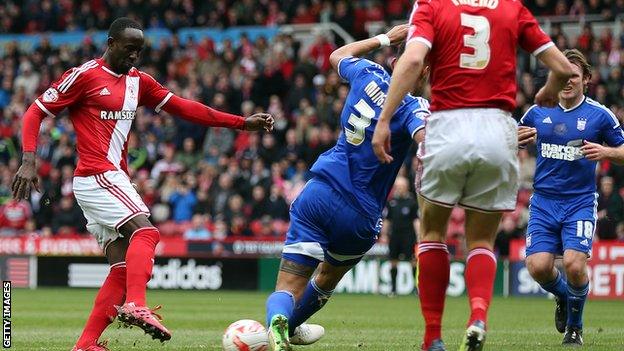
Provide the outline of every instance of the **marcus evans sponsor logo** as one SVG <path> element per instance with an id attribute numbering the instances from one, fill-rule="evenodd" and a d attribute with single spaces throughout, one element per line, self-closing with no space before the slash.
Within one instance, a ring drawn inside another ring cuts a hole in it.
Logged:
<path id="1" fill-rule="evenodd" d="M 154 265 L 152 273 L 152 277 L 148 284 L 148 288 L 177 289 L 205 289 L 216 290 L 220 288 L 222 284 L 222 268 L 218 265 L 197 265 L 195 260 L 189 259 L 186 264 L 182 265 L 182 261 L 178 259 L 170 259 L 166 265 Z"/>
<path id="2" fill-rule="evenodd" d="M 556 159 L 561 160 L 572 161 L 577 160 L 583 158 L 583 155 L 580 149 L 580 145 L 562 145 L 545 143 L 541 143 L 541 156 L 545 158 Z M 568 143 L 571 144 L 572 142 Z"/>
<path id="3" fill-rule="evenodd" d="M 102 111 L 100 112 L 100 116 L 102 120 L 134 120 L 136 115 L 136 111 L 132 110 L 123 110 L 121 111 Z"/>

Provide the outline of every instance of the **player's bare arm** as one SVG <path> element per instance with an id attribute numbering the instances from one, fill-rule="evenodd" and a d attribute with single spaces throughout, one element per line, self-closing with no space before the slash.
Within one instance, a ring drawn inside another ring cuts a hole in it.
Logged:
<path id="1" fill-rule="evenodd" d="M 376 126 L 372 141 L 373 149 L 378 159 L 383 163 L 390 163 L 394 159 L 389 155 L 390 149 L 390 121 L 396 110 L 407 93 L 411 91 L 421 77 L 421 73 L 424 67 L 425 58 L 430 49 L 424 44 L 418 41 L 414 41 L 408 44 L 405 52 L 398 60 L 393 71 L 392 77 L 400 77 L 400 79 L 392 79 L 384 106 Z"/>
<path id="2" fill-rule="evenodd" d="M 519 126 L 518 129 L 518 146 L 525 146 L 536 141 L 536 138 L 537 132 L 536 128 L 525 126 Z"/>
<path id="3" fill-rule="evenodd" d="M 338 69 L 338 65 L 341 60 L 346 57 L 359 57 L 379 48 L 388 45 L 397 45 L 401 43 L 405 40 L 409 28 L 409 24 L 403 24 L 394 27 L 384 34 L 371 38 L 354 42 L 343 46 L 333 51 L 330 57 L 330 61 L 334 69 Z"/>
<path id="4" fill-rule="evenodd" d="M 624 165 L 624 145 L 616 147 L 610 147 L 588 141 L 584 141 L 584 145 L 581 147 L 581 151 L 586 158 L 591 161 L 609 160 L 619 165 Z"/>
<path id="5" fill-rule="evenodd" d="M 546 85 L 539 90 L 535 97 L 535 103 L 541 106 L 554 107 L 559 101 L 559 93 L 565 86 L 568 80 L 573 76 L 574 72 L 572 65 L 558 48 L 551 46 L 536 57 L 550 69 Z"/>
<path id="6" fill-rule="evenodd" d="M 413 140 L 418 144 L 424 141 L 425 133 L 425 131 L 423 127 L 422 129 L 418 130 L 414 135 Z"/>

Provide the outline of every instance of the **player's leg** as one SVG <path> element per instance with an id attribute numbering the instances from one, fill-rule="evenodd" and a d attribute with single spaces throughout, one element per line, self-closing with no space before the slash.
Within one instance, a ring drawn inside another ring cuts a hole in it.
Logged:
<path id="1" fill-rule="evenodd" d="M 567 221 L 563 224 L 562 234 L 564 255 L 563 263 L 566 274 L 568 291 L 567 308 L 568 319 L 563 344 L 572 345 L 582 345 L 583 322 L 582 318 L 584 306 L 589 291 L 589 282 L 587 268 L 587 261 L 591 251 L 596 221 L 597 197 L 592 194 L 566 203 Z"/>
<path id="2" fill-rule="evenodd" d="M 335 288 L 344 275 L 353 267 L 352 263 L 346 265 L 334 265 L 328 262 L 321 262 L 314 277 L 306 285 L 305 290 L 301 298 L 297 300 L 297 304 L 292 317 L 289 321 L 289 328 L 293 330 L 307 320 L 314 314 L 324 307 L 330 298 Z"/>
<path id="3" fill-rule="evenodd" d="M 290 207 L 290 223 L 282 253 L 282 261 L 278 275 L 276 291 L 269 296 L 266 305 L 266 320 L 269 333 L 269 348 L 275 351 L 289 350 L 291 342 L 290 337 L 298 331 L 289 327 L 297 301 L 303 296 L 310 277 L 318 265 L 324 258 L 323 252 L 328 242 L 325 232 L 326 223 L 335 215 L 332 204 L 333 195 L 330 187 L 315 179 L 311 179 Z M 315 341 L 322 336 L 324 332 L 315 337 Z"/>
<path id="4" fill-rule="evenodd" d="M 567 321 L 567 310 L 568 288 L 565 277 L 554 267 L 555 259 L 554 254 L 547 252 L 538 252 L 530 254 L 526 258 L 526 263 L 527 269 L 535 281 L 539 283 L 544 290 L 551 293 L 555 296 L 555 326 L 558 332 L 564 333 Z M 534 234 L 533 238 L 538 239 Z"/>
<path id="5" fill-rule="evenodd" d="M 396 294 L 396 286 L 397 268 L 400 256 L 400 251 L 401 247 L 400 238 L 396 237 L 397 236 L 391 234 L 391 236 L 388 244 L 389 248 L 389 255 L 388 257 L 390 261 L 391 267 L 390 271 L 391 277 L 391 290 L 389 294 L 390 298 Z"/>
<path id="6" fill-rule="evenodd" d="M 129 238 L 129 245 L 126 256 L 126 261 L 128 274 L 126 303 L 132 303 L 138 306 L 146 306 L 146 294 L 147 284 L 151 276 L 156 246 L 161 238 L 158 229 L 153 226 L 146 216 L 141 214 L 136 216 L 124 224 L 119 228 L 119 232 L 124 236 Z"/>
<path id="7" fill-rule="evenodd" d="M 530 209 L 526 243 L 526 266 L 531 276 L 539 283 L 542 288 L 555 296 L 555 327 L 560 333 L 564 333 L 567 320 L 567 306 L 568 292 L 566 279 L 555 267 L 555 254 L 561 255 L 563 251 L 562 241 L 561 210 L 557 201 L 534 194 L 530 201 Z"/>
<path id="8" fill-rule="evenodd" d="M 493 251 L 493 245 L 500 220 L 503 214 L 499 212 L 488 213 L 471 210 L 466 210 L 466 243 L 469 252 L 466 259 L 465 278 L 467 291 L 471 312 L 468 322 L 468 327 L 476 325 L 480 326 L 484 329 L 487 322 L 487 315 L 492 296 L 497 264 L 496 257 Z"/>
<path id="9" fill-rule="evenodd" d="M 466 208 L 466 239 L 469 251 L 466 263 L 465 277 L 471 312 L 468 328 L 461 346 L 461 350 L 481 350 L 484 344 L 488 310 L 491 299 L 496 270 L 496 258 L 492 250 L 497 230 L 503 211 L 511 211 L 515 209 L 518 188 L 517 125 L 510 113 L 496 109 L 475 109 L 464 112 L 471 125 L 465 125 L 468 142 L 473 146 L 470 150 L 472 156 L 469 160 L 468 172 L 459 205 Z"/>
<path id="10" fill-rule="evenodd" d="M 117 306 L 123 304 L 125 296 L 126 286 L 126 275 L 125 256 L 128 245 L 128 242 L 126 238 L 119 237 L 118 239 L 110 242 L 105 246 L 104 252 L 111 267 L 108 275 L 98 293 L 95 299 L 93 308 L 80 337 L 75 345 L 74 350 L 91 351 L 100 351 L 107 350 L 103 344 L 98 344 L 98 340 L 106 328 L 110 325 L 117 315 Z"/>
<path id="11" fill-rule="evenodd" d="M 391 269 L 390 267 L 391 283 L 391 290 L 388 296 L 390 297 L 394 297 L 396 295 L 397 291 L 397 282 L 398 266 L 399 260 L 397 259 L 391 259 L 390 261 Z"/>
<path id="12" fill-rule="evenodd" d="M 138 326 L 155 339 L 165 341 L 171 339 L 171 332 L 162 325 L 160 316 L 154 312 L 157 308 L 153 310 L 146 306 L 146 296 L 147 284 L 151 277 L 154 261 L 156 246 L 160 239 L 160 233 L 151 223 L 144 214 L 138 214 L 119 227 L 119 232 L 130 239 L 126 255 L 126 268 L 127 272 L 126 287 L 126 296 L 125 303 L 119 307 L 118 316 L 119 320 L 126 325 Z"/>
<path id="13" fill-rule="evenodd" d="M 567 324 L 563 342 L 564 344 L 583 345 L 582 335 L 583 327 L 583 312 L 589 289 L 589 282 L 587 270 L 587 253 L 569 249 L 564 252 L 564 268 L 566 272 L 567 280 L 568 297 L 567 304 Z"/>
<path id="14" fill-rule="evenodd" d="M 417 253 L 417 282 L 421 309 L 426 325 L 422 350 L 441 350 L 444 346 L 438 347 L 441 343 L 441 325 L 446 293 L 449 281 L 450 264 L 448 250 L 445 243 L 448 220 L 453 207 L 457 204 L 463 192 L 466 176 L 469 170 L 466 168 L 471 154 L 467 150 L 465 131 L 470 127 L 466 117 L 456 111 L 433 112 L 427 121 L 427 133 L 418 153 L 420 163 L 416 186 L 421 206 L 421 220 Z"/>
<path id="15" fill-rule="evenodd" d="M 275 291 L 267 298 L 266 305 L 266 324 L 269 329 L 270 340 L 273 350 L 278 350 L 282 349 L 287 350 L 290 345 L 290 338 L 295 329 L 288 327 L 292 318 L 296 303 L 304 293 L 307 284 L 319 261 L 312 258 L 301 255 L 293 254 L 283 254 L 288 257 L 282 258 L 278 274 Z"/>
<path id="16" fill-rule="evenodd" d="M 421 311 L 425 321 L 425 331 L 422 349 L 428 351 L 435 343 L 439 343 L 441 339 L 441 326 L 444 308 L 446 292 L 449 283 L 450 267 L 449 253 L 445 241 L 448 221 L 452 208 L 437 205 L 421 198 L 420 202 L 421 210 L 421 227 L 417 255 L 417 282 Z"/>

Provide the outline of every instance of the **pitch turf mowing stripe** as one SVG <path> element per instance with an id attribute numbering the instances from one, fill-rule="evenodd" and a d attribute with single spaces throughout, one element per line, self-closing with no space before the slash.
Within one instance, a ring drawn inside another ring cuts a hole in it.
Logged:
<path id="1" fill-rule="evenodd" d="M 112 350 L 151 351 L 221 350 L 220 341 L 224 329 L 234 320 L 246 318 L 264 321 L 264 304 L 268 293 L 173 291 L 148 291 L 149 305 L 162 304 L 164 321 L 173 333 L 173 338 L 163 346 L 145 336 L 138 330 L 116 329 L 115 323 L 104 333 Z M 312 320 L 325 326 L 327 334 L 318 344 L 293 349 L 304 351 L 391 351 L 416 350 L 424 330 L 416 296 L 408 296 L 391 299 L 381 296 L 336 294 L 322 311 Z M 96 293 L 96 289 L 46 289 L 30 290 L 14 289 L 13 294 L 13 350 L 36 351 L 70 350 L 86 319 Z M 555 331 L 553 319 L 554 300 L 523 298 L 495 298 L 492 305 L 488 338 L 486 349 L 490 351 L 561 350 L 561 335 Z M 588 301 L 586 308 L 585 351 L 605 351 L 624 350 L 624 332 L 621 328 L 622 301 Z M 468 301 L 464 298 L 449 298 L 446 304 L 443 333 L 448 350 L 456 350 L 464 331 L 468 310 Z"/>

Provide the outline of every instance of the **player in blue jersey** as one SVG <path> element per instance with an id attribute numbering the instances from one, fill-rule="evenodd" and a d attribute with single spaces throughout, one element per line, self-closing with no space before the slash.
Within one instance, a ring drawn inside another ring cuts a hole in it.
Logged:
<path id="1" fill-rule="evenodd" d="M 392 147 L 394 162 L 380 165 L 372 150 L 371 138 L 390 83 L 390 74 L 380 65 L 359 57 L 381 47 L 403 42 L 407 34 L 408 26 L 402 24 L 377 37 L 351 43 L 336 50 L 331 54 L 330 61 L 341 77 L 351 85 L 341 116 L 342 131 L 335 146 L 320 156 L 310 170 L 314 175 L 293 203 L 290 212 L 290 225 L 283 251 L 275 292 L 269 296 L 266 305 L 270 350 L 290 350 L 290 344 L 308 344 L 319 339 L 325 333 L 321 326 L 300 325 L 324 306 L 333 290 L 345 273 L 349 271 L 375 243 L 381 228 L 382 212 L 393 183 L 413 141 L 422 139 L 425 118 L 429 113 L 427 100 L 410 95 L 405 97 L 392 122 Z"/>
<path id="2" fill-rule="evenodd" d="M 575 72 L 559 95 L 559 105 L 553 108 L 532 106 L 520 120 L 520 132 L 536 132 L 537 163 L 534 181 L 534 193 L 530 202 L 530 215 L 526 239 L 526 263 L 531 276 L 547 291 L 556 296 L 555 324 L 558 331 L 564 334 L 563 345 L 582 345 L 582 313 L 588 290 L 587 260 L 591 252 L 593 235 L 595 231 L 597 200 L 595 172 L 598 160 L 607 159 L 617 163 L 624 162 L 624 134 L 616 117 L 609 109 L 583 95 L 591 76 L 591 68 L 584 56 L 577 50 L 568 50 L 563 53 L 573 65 Z M 566 279 L 554 266 L 555 256 L 562 256 Z"/>

